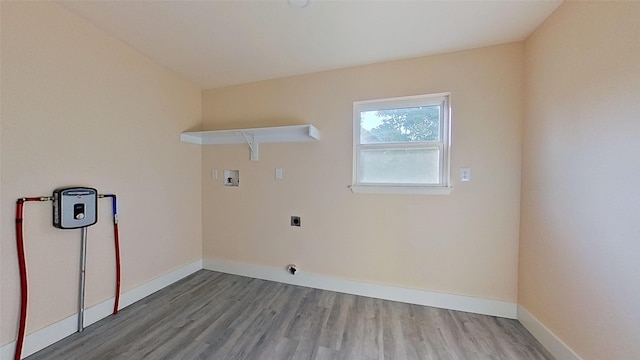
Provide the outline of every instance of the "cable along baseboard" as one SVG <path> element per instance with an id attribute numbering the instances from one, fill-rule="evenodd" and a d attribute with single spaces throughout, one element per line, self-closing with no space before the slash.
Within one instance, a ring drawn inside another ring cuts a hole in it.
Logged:
<path id="1" fill-rule="evenodd" d="M 231 144 L 238 144 L 245 143 L 249 146 L 251 154 L 251 160 L 256 161 L 259 159 L 259 143 L 310 142 L 319 140 L 320 136 L 319 130 L 311 124 L 304 125 L 296 125 L 272 127 L 252 128 L 224 130 L 195 131 L 189 132 L 181 132 L 179 141 L 202 145 Z"/>

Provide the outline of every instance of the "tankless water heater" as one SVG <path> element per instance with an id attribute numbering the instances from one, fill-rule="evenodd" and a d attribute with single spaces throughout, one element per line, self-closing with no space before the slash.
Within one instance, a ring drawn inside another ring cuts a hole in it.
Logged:
<path id="1" fill-rule="evenodd" d="M 57 189 L 53 192 L 53 225 L 58 228 L 63 229 L 72 229 L 86 227 L 97 223 L 97 201 L 98 197 L 97 190 L 93 188 L 83 187 L 70 187 Z"/>

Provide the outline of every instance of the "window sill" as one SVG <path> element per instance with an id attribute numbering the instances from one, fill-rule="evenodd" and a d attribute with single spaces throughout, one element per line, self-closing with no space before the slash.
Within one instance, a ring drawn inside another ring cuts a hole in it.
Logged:
<path id="1" fill-rule="evenodd" d="M 353 185 L 349 187 L 354 194 L 405 194 L 428 195 L 449 195 L 452 191 L 454 187 L 418 186 L 389 186 L 367 185 Z"/>

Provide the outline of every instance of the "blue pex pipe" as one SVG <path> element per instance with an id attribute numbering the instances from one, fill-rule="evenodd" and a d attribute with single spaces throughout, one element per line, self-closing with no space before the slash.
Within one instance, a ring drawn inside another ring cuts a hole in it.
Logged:
<path id="1" fill-rule="evenodd" d="M 115 194 L 102 194 L 98 196 L 104 198 L 112 198 L 112 204 L 114 219 L 114 223 L 117 223 L 117 198 Z"/>

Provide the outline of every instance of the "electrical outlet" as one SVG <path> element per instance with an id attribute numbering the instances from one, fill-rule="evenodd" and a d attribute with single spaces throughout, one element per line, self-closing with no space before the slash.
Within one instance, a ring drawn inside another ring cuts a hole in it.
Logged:
<path id="1" fill-rule="evenodd" d="M 460 176 L 459 178 L 461 182 L 467 182 L 471 181 L 471 169 L 469 168 L 460 168 Z"/>
<path id="2" fill-rule="evenodd" d="M 298 216 L 291 216 L 291 226 L 295 226 L 300 227 L 301 225 L 301 218 Z"/>

